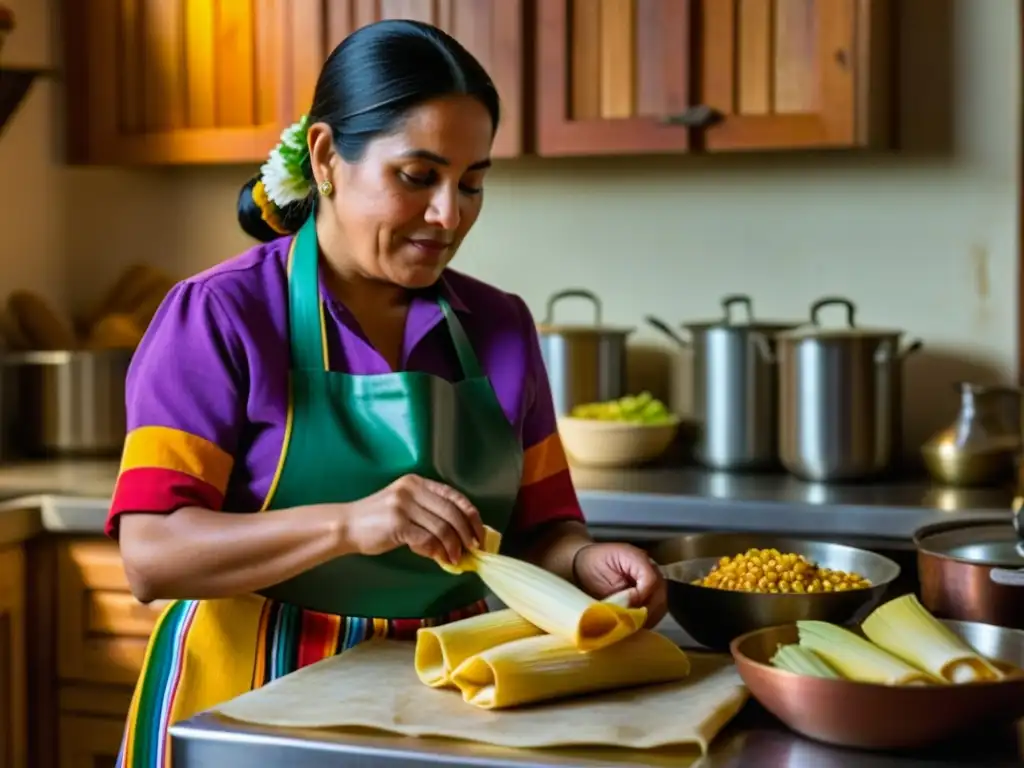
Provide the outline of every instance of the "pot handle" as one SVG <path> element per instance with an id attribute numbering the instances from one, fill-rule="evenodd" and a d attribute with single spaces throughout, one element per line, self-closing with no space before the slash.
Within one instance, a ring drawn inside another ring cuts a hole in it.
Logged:
<path id="1" fill-rule="evenodd" d="M 847 321 L 848 328 L 855 328 L 855 319 L 856 307 L 853 302 L 848 299 L 840 297 L 824 297 L 812 303 L 810 310 L 810 318 L 812 323 L 816 326 L 820 326 L 819 316 L 820 310 L 827 306 L 840 305 L 846 307 Z"/>
<path id="2" fill-rule="evenodd" d="M 733 305 L 742 304 L 745 308 L 748 323 L 753 323 L 754 317 L 752 307 L 752 301 L 749 295 L 743 294 L 730 294 L 720 299 L 725 321 L 728 325 L 733 323 L 732 312 Z"/>
<path id="3" fill-rule="evenodd" d="M 550 296 L 547 303 L 546 313 L 544 324 L 553 324 L 554 318 L 554 308 L 557 302 L 567 298 L 582 298 L 590 301 L 594 308 L 595 319 L 594 324 L 600 326 L 602 317 L 602 305 L 600 299 L 593 293 L 586 289 L 576 288 L 574 289 L 567 289 L 557 292 Z"/>
<path id="4" fill-rule="evenodd" d="M 1005 586 L 1024 587 L 1024 569 L 1014 569 L 992 568 L 990 572 L 990 578 L 992 582 Z"/>
<path id="5" fill-rule="evenodd" d="M 692 346 L 687 340 L 683 338 L 677 333 L 666 323 L 660 319 L 652 315 L 647 315 L 644 320 L 651 326 L 665 335 L 681 347 L 688 350 Z"/>

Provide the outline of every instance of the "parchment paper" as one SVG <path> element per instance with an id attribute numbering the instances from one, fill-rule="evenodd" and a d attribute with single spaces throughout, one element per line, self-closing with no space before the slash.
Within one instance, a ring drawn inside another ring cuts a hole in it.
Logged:
<path id="1" fill-rule="evenodd" d="M 503 747 L 528 748 L 579 746 L 611 746 L 640 749 L 694 745 L 705 754 L 709 743 L 742 706 L 749 695 L 729 656 L 690 653 L 692 672 L 684 681 L 536 705 L 528 708 L 486 711 L 465 703 L 457 691 L 428 688 L 418 680 L 413 665 L 414 643 L 375 639 L 342 654 L 306 667 L 214 709 L 221 715 L 248 723 L 285 728 L 365 728 L 413 737 L 440 737 L 478 742 Z"/>

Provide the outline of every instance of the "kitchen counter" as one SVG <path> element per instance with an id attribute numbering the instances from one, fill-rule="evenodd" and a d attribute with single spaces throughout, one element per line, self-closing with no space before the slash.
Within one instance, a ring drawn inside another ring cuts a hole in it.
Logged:
<path id="1" fill-rule="evenodd" d="M 728 474 L 691 467 L 663 467 L 609 471 L 573 468 L 573 475 L 588 523 L 610 535 L 655 538 L 687 530 L 731 530 L 848 539 L 872 539 L 907 546 L 916 527 L 937 521 L 984 516 L 1010 519 L 1011 490 L 1007 489 L 960 490 L 937 487 L 925 479 L 839 485 L 805 483 L 784 474 Z M 11 464 L 0 469 L 0 511 L 39 509 L 42 529 L 62 533 L 100 534 L 105 520 L 119 467 L 117 461 L 61 461 Z"/>
<path id="2" fill-rule="evenodd" d="M 783 726 L 752 701 L 712 743 L 709 754 L 702 758 L 694 752 L 675 753 L 616 750 L 567 751 L 551 750 L 514 750 L 465 743 L 319 730 L 280 730 L 237 723 L 212 714 L 203 714 L 172 727 L 172 759 L 176 768 L 210 768 L 229 765 L 257 765 L 267 768 L 356 768 L 411 768 L 443 765 L 486 768 L 561 768 L 576 766 L 588 768 L 627 766 L 634 768 L 890 768 L 924 768 L 948 765 L 969 765 L 973 768 L 990 768 L 1019 765 L 1024 755 L 1015 729 L 1003 729 L 982 735 L 974 733 L 953 745 L 912 753 L 877 753 L 837 748 L 803 738 Z"/>
<path id="3" fill-rule="evenodd" d="M 213 713 L 203 713 L 171 727 L 174 768 L 210 768 L 229 765 L 285 766 L 292 768 L 406 768 L 452 766 L 491 768 L 565 768 L 572 765 L 588 768 L 612 768 L 619 766 L 643 768 L 922 768 L 949 765 L 969 765 L 975 768 L 989 768 L 1018 765 L 1024 760 L 1024 733 L 1013 726 L 972 734 L 956 743 L 914 753 L 872 753 L 829 746 L 796 735 L 763 709 L 753 698 L 712 743 L 709 754 L 702 758 L 693 749 L 683 752 L 608 750 L 518 750 L 452 741 L 410 738 L 385 734 L 262 727 L 233 721 Z M 657 629 L 685 649 L 698 647 L 668 618 Z"/>

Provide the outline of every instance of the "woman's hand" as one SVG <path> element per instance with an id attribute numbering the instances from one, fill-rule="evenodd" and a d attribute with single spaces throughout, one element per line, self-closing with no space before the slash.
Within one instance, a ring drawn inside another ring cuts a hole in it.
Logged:
<path id="1" fill-rule="evenodd" d="M 647 627 L 654 627 L 666 614 L 666 586 L 660 571 L 651 561 L 647 553 L 631 545 L 619 543 L 595 543 L 586 545 L 577 552 L 574 559 L 574 575 L 580 587 L 595 598 L 601 599 L 625 589 L 630 589 L 630 603 L 632 607 L 646 606 L 648 610 Z"/>
<path id="2" fill-rule="evenodd" d="M 456 564 L 465 549 L 476 547 L 485 540 L 483 525 L 478 511 L 466 497 L 447 485 L 415 475 L 405 475 L 378 492 L 361 500 L 343 505 L 343 537 L 347 549 L 366 555 L 378 555 L 405 545 L 421 556 L 435 559 L 444 558 Z"/>

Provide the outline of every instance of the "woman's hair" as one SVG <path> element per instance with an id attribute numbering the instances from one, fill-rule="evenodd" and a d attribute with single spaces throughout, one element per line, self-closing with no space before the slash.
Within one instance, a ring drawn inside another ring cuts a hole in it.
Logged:
<path id="1" fill-rule="evenodd" d="M 346 162 L 356 162 L 363 158 L 368 142 L 400 129 L 403 119 L 410 110 L 432 99 L 455 95 L 470 96 L 480 101 L 490 113 L 495 131 L 499 121 L 499 98 L 494 84 L 481 64 L 457 41 L 436 27 L 420 22 L 405 20 L 386 20 L 360 28 L 344 39 L 328 57 L 319 75 L 308 119 L 309 124 L 323 122 L 331 127 L 336 149 Z M 253 196 L 253 189 L 260 178 L 258 174 L 242 187 L 238 202 L 238 216 L 242 229 L 257 240 L 266 242 L 281 236 L 280 232 L 269 226 Z M 309 197 L 276 210 L 275 222 L 279 230 L 296 232 L 311 211 L 316 192 L 312 190 Z M 311 177 L 308 161 L 304 171 Z"/>

